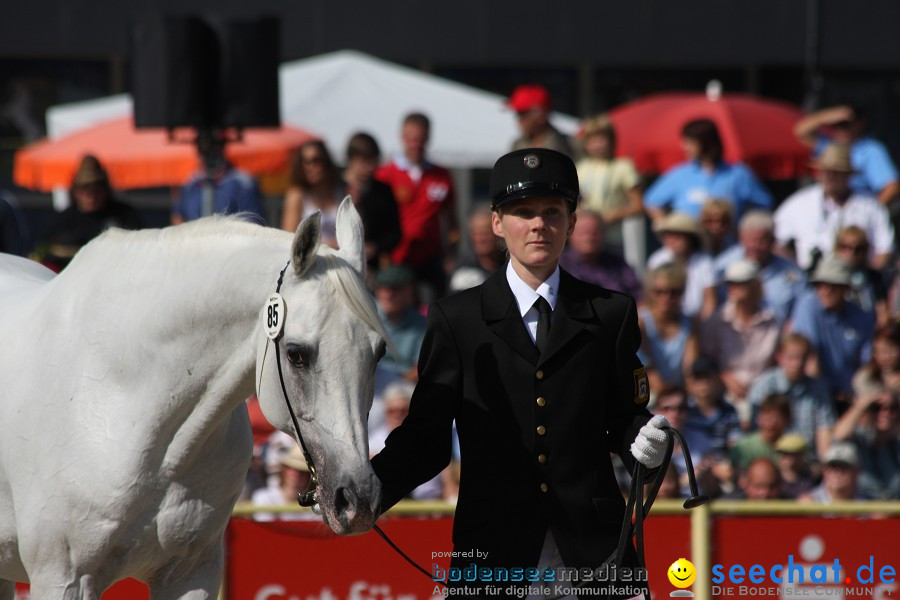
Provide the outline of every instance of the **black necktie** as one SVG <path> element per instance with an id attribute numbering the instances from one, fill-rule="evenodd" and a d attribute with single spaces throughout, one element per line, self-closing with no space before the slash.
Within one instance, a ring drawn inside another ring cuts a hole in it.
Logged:
<path id="1" fill-rule="evenodd" d="M 537 310 L 539 314 L 536 333 L 536 345 L 539 351 L 543 354 L 549 334 L 552 309 L 547 301 L 540 295 L 533 305 Z"/>

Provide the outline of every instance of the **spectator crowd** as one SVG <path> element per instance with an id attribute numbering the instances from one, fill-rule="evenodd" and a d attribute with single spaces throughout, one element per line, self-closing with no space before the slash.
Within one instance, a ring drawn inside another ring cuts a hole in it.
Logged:
<path id="1" fill-rule="evenodd" d="M 646 185 L 630 159 L 617 153 L 615 126 L 605 114 L 585 119 L 577 137 L 565 136 L 550 125 L 550 97 L 540 85 L 517 87 L 507 104 L 522 129 L 511 148 L 550 147 L 576 159 L 582 195 L 574 231 L 559 264 L 574 277 L 633 296 L 638 302 L 643 343 L 640 355 L 650 381 L 651 409 L 684 433 L 703 493 L 722 498 L 791 498 L 820 503 L 857 499 L 900 499 L 900 288 L 893 221 L 900 198 L 897 170 L 883 145 L 865 134 L 863 111 L 842 105 L 813 113 L 796 124 L 795 133 L 809 148 L 814 180 L 779 203 L 748 165 L 724 161 L 722 140 L 714 122 L 704 118 L 685 123 L 681 133 L 686 159 Z M 491 212 L 484 204 L 472 207 L 462 236 L 451 172 L 428 159 L 430 121 L 424 113 L 411 113 L 399 125 L 402 152 L 382 158 L 377 140 L 363 131 L 351 136 L 340 167 L 323 141 L 307 142 L 296 152 L 280 217 L 280 227 L 293 231 L 304 217 L 321 210 L 324 243 L 335 245 L 334 222 L 339 200 L 349 193 L 364 221 L 369 284 L 396 351 L 379 363 L 370 426 L 373 453 L 408 411 L 429 301 L 481 283 L 507 260 L 493 233 Z M 78 171 L 72 186 L 75 203 L 44 231 L 45 261 L 60 270 L 84 243 L 110 225 L 139 228 L 136 213 L 114 197 L 102 165 L 90 156 Z M 257 184 L 228 164 L 220 146 L 211 142 L 204 171 L 186 183 L 173 209 L 174 224 L 212 213 L 249 212 L 265 221 Z M 268 429 L 251 399 L 256 448 L 244 499 L 277 504 L 294 494 L 309 473 L 300 456 Z M 646 219 L 659 244 L 643 264 L 629 264 L 624 255 L 626 220 Z M 414 498 L 454 500 L 459 480 L 458 453 L 446 471 L 414 492 Z M 676 449 L 664 491 L 675 498 L 687 492 L 686 462 Z M 204 196 L 203 182 L 213 183 L 214 193 Z"/>

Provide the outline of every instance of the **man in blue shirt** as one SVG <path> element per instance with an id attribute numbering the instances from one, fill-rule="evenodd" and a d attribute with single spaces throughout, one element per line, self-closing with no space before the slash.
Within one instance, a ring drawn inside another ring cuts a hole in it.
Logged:
<path id="1" fill-rule="evenodd" d="M 720 198 L 733 203 L 736 219 L 751 208 L 772 210 L 772 197 L 747 166 L 740 164 L 729 164 L 724 161 L 722 142 L 715 124 L 707 118 L 688 122 L 682 130 L 682 141 L 688 161 L 674 167 L 660 177 L 647 191 L 644 197 L 644 206 L 654 221 L 667 212 L 678 212 L 685 213 L 699 220 L 703 203 L 710 198 Z"/>
<path id="2" fill-rule="evenodd" d="M 813 113 L 797 122 L 795 126 L 795 133 L 800 141 L 812 148 L 814 156 L 818 156 L 827 144 L 831 142 L 850 145 L 851 163 L 857 172 L 850 180 L 850 187 L 855 192 L 876 197 L 882 205 L 888 206 L 900 193 L 900 184 L 897 170 L 887 150 L 881 142 L 864 135 L 865 115 L 859 107 L 845 104 L 823 109 Z"/>
<path id="3" fill-rule="evenodd" d="M 198 141 L 198 151 L 204 168 L 192 177 L 181 190 L 180 196 L 173 208 L 171 219 L 172 225 L 214 214 L 227 215 L 237 213 L 248 213 L 254 221 L 262 224 L 266 223 L 261 194 L 256 182 L 250 175 L 233 167 L 224 156 L 224 141 L 214 136 L 201 135 Z"/>
<path id="4" fill-rule="evenodd" d="M 426 318 L 417 310 L 414 273 L 406 267 L 392 265 L 381 269 L 375 277 L 374 284 L 378 311 L 396 350 L 396 355 L 392 352 L 388 352 L 379 363 L 378 368 L 390 371 L 397 377 L 402 377 L 410 381 L 416 381 L 418 357 L 426 329 Z"/>
<path id="5" fill-rule="evenodd" d="M 760 375 L 751 386 L 747 398 L 754 416 L 753 421 L 764 398 L 773 394 L 784 394 L 790 399 L 791 409 L 791 423 L 789 429 L 803 437 L 807 449 L 811 452 L 813 457 L 822 457 L 830 445 L 832 432 L 836 418 L 834 404 L 826 386 L 821 378 L 813 378 L 805 374 L 804 369 L 812 351 L 811 342 L 800 333 L 789 333 L 783 337 L 776 355 L 777 365 Z"/>
<path id="6" fill-rule="evenodd" d="M 369 428 L 370 434 L 380 430 L 384 425 L 383 394 L 387 387 L 398 381 L 416 382 L 418 378 L 417 366 L 419 354 L 426 330 L 426 319 L 418 310 L 415 287 L 415 274 L 406 267 L 390 265 L 380 270 L 374 278 L 374 291 L 378 312 L 393 344 L 394 351 L 388 351 L 376 367 L 375 380 L 375 396 L 372 410 L 370 410 Z"/>
<path id="7" fill-rule="evenodd" d="M 852 398 L 852 378 L 857 369 L 870 359 L 875 323 L 874 313 L 867 313 L 857 305 L 846 301 L 845 296 L 851 282 L 851 271 L 846 263 L 836 257 L 827 257 L 820 262 L 810 280 L 816 289 L 800 298 L 794 308 L 792 319 L 792 330 L 803 335 L 810 340 L 818 355 L 819 372 L 829 386 L 833 398 L 840 403 L 848 403 Z"/>
<path id="8" fill-rule="evenodd" d="M 688 406 L 683 432 L 691 450 L 691 456 L 701 459 L 712 453 L 726 454 L 742 434 L 739 417 L 735 407 L 724 399 L 719 367 L 713 358 L 701 356 L 694 361 L 687 376 L 687 389 L 689 393 Z"/>

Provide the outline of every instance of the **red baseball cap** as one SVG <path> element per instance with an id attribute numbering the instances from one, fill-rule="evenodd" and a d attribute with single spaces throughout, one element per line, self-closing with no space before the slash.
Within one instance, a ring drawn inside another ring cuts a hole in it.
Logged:
<path id="1" fill-rule="evenodd" d="M 523 112 L 535 109 L 540 109 L 549 110 L 551 106 L 549 94 L 547 90 L 544 86 L 535 84 L 527 84 L 516 87 L 507 103 L 508 107 L 517 112 Z"/>

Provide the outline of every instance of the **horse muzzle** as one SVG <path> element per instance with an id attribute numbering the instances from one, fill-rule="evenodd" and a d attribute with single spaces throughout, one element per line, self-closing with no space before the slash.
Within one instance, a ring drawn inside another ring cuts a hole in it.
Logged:
<path id="1" fill-rule="evenodd" d="M 353 535 L 365 533 L 373 527 L 378 516 L 381 499 L 381 485 L 374 473 L 370 472 L 369 476 L 356 479 L 348 477 L 343 479 L 333 490 L 326 490 L 320 487 L 317 493 L 318 499 L 326 521 L 335 532 L 340 535 Z"/>

